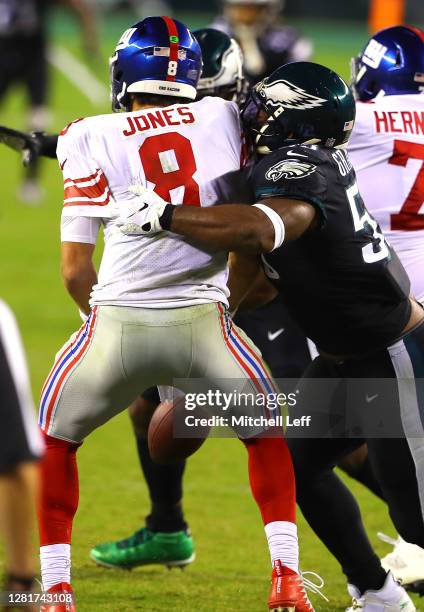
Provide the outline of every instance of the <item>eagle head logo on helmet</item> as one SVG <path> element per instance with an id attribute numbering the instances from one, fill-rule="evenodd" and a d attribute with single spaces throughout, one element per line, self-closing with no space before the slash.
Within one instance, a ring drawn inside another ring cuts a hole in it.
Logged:
<path id="1" fill-rule="evenodd" d="M 315 172 L 316 166 L 312 164 L 295 160 L 283 160 L 269 168 L 265 175 L 265 178 L 274 182 L 278 181 L 282 177 L 286 179 L 297 179 L 305 177 Z"/>
<path id="2" fill-rule="evenodd" d="M 268 79 L 264 79 L 258 86 L 258 92 L 261 97 L 265 99 L 267 104 L 271 106 L 295 109 L 309 109 L 321 106 L 327 100 L 313 95 L 300 87 L 293 84 L 286 80 L 275 81 L 268 85 Z"/>

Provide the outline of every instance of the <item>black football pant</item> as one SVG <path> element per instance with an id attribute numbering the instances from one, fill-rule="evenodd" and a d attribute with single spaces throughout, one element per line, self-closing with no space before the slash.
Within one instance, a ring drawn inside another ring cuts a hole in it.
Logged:
<path id="1" fill-rule="evenodd" d="M 172 464 L 162 465 L 155 463 L 150 456 L 146 437 L 136 432 L 137 450 L 141 466 L 149 492 L 151 503 L 151 512 L 146 518 L 146 525 L 152 532 L 174 532 L 188 529 L 183 516 L 181 500 L 183 495 L 183 476 L 185 468 L 185 461 L 178 461 Z M 146 390 L 141 396 L 153 404 L 159 404 L 160 399 L 157 387 L 153 387 Z"/>
<path id="2" fill-rule="evenodd" d="M 292 417 L 307 414 L 306 405 L 314 406 L 314 414 L 327 415 L 330 428 L 319 438 L 298 437 L 288 432 L 288 441 L 292 453 L 296 476 L 298 504 L 311 527 L 339 562 L 350 583 L 358 587 L 360 591 L 381 588 L 385 576 L 378 558 L 372 548 L 365 532 L 358 506 L 353 496 L 333 470 L 339 459 L 362 444 L 365 439 L 368 445 L 369 460 L 388 506 L 391 518 L 397 530 L 406 541 L 424 547 L 424 526 L 419 493 L 418 481 L 423 479 L 420 460 L 422 446 L 417 436 L 411 444 L 413 452 L 418 451 L 414 463 L 409 442 L 402 436 L 386 438 L 353 437 L 351 432 L 344 431 L 340 419 L 341 407 L 353 404 L 348 394 L 353 388 L 346 381 L 354 379 L 397 379 L 395 387 L 374 387 L 370 382 L 370 392 L 364 395 L 364 404 L 358 410 L 375 410 L 378 403 L 392 423 L 401 431 L 410 429 L 412 419 L 418 431 L 423 425 L 423 396 L 418 389 L 415 394 L 405 393 L 400 378 L 412 372 L 419 376 L 424 358 L 424 326 L 421 325 L 396 345 L 360 359 L 349 359 L 337 364 L 319 357 L 308 367 L 299 385 L 304 401 L 292 411 Z M 318 388 L 314 379 L 328 379 L 327 392 L 323 393 L 322 385 Z M 399 384 L 399 393 L 393 392 Z"/>

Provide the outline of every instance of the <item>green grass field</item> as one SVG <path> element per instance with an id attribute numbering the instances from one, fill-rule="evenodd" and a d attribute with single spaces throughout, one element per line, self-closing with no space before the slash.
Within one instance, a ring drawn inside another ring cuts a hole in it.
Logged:
<path id="1" fill-rule="evenodd" d="M 88 551 L 96 543 L 125 536 L 140 526 L 148 510 L 146 489 L 140 475 L 128 417 L 123 414 L 92 435 L 79 451 L 80 481 L 80 507 L 75 521 L 73 552 L 73 574 L 79 612 L 90 612 L 94 610 L 159 612 L 165 610 L 180 612 L 258 612 L 265 609 L 268 590 L 269 562 L 266 544 L 259 515 L 249 493 L 244 449 L 235 439 L 211 440 L 189 461 L 185 481 L 185 509 L 197 546 L 197 561 L 184 572 L 155 568 L 125 572 L 100 569 L 89 560 Z M 0 151 L 0 198 L 1 295 L 14 309 L 20 324 L 28 356 L 35 398 L 50 367 L 55 353 L 80 322 L 76 308 L 63 289 L 59 274 L 59 224 L 62 200 L 61 176 L 55 162 L 43 163 L 42 176 L 45 199 L 40 207 L 28 207 L 19 202 L 16 195 L 21 169 L 16 155 L 2 147 Z M 326 583 L 325 592 L 330 599 L 329 605 L 313 595 L 316 610 L 342 610 L 349 603 L 344 578 L 338 565 L 299 517 L 302 567 L 322 574 Z M 329 65 L 347 77 L 349 57 L 358 51 L 366 35 L 364 28 L 339 24 L 325 26 L 304 22 L 304 30 L 316 40 L 316 60 Z M 54 71 L 52 86 L 52 130 L 58 130 L 75 118 L 109 111 L 107 102 L 95 108 L 58 72 Z M 351 484 L 357 494 L 371 538 L 380 554 L 388 552 L 387 547 L 376 540 L 377 529 L 395 534 L 384 505 L 359 486 Z M 123 28 L 128 25 L 128 17 L 121 16 L 103 25 L 104 63 L 93 67 L 99 78 L 107 79 L 107 56 Z M 24 102 L 22 92 L 14 91 L 2 108 L 0 123 L 20 128 L 25 126 Z M 56 19 L 51 32 L 55 40 L 80 56 L 78 37 L 72 24 Z M 192 18 L 190 25 L 201 26 L 200 18 Z"/>

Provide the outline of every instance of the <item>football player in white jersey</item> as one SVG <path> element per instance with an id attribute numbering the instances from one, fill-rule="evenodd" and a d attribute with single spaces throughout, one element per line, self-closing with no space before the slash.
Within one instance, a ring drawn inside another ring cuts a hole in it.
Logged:
<path id="1" fill-rule="evenodd" d="M 352 60 L 352 84 L 357 102 L 356 122 L 349 144 L 349 156 L 355 168 L 360 191 L 370 211 L 397 252 L 411 280 L 411 290 L 419 302 L 424 302 L 424 32 L 418 28 L 405 26 L 395 26 L 380 31 L 371 37 L 360 54 Z M 382 539 L 394 545 L 394 550 L 382 560 L 384 567 L 391 570 L 402 583 L 422 592 L 424 581 L 424 550 L 401 539 L 393 540 L 381 534 Z"/>
<path id="2" fill-rule="evenodd" d="M 275 390 L 256 347 L 230 321 L 227 311 L 227 256 L 222 250 L 201 250 L 175 235 L 163 239 L 122 236 L 111 215 L 130 206 L 134 197 L 128 187 L 140 182 L 177 204 L 208 207 L 217 199 L 212 181 L 219 176 L 240 168 L 241 146 L 239 119 L 236 104 L 210 97 L 192 105 L 201 68 L 201 57 L 197 43 L 184 25 L 167 17 L 150 17 L 123 33 L 111 62 L 113 109 L 127 112 L 75 121 L 63 131 L 58 144 L 58 157 L 64 176 L 65 197 L 62 221 L 62 273 L 68 290 L 88 320 L 60 351 L 42 390 L 40 420 L 46 443 L 40 511 L 41 562 L 44 587 L 51 592 L 70 592 L 70 533 L 78 503 L 77 448 L 90 432 L 125 408 L 144 388 L 156 384 L 171 385 L 174 378 L 204 377 L 215 387 L 234 387 L 234 379 L 241 381 L 242 389 L 265 397 Z M 293 469 L 287 445 L 279 433 L 275 438 L 259 438 L 255 429 L 244 442 L 248 451 L 251 488 L 262 514 L 273 564 L 273 589 L 268 604 L 269 610 L 312 611 L 299 573 Z M 91 260 L 100 224 L 104 223 L 105 247 L 98 279 Z M 76 610 L 73 603 L 65 605 L 43 605 L 42 610 L 52 612 Z"/>
<path id="3" fill-rule="evenodd" d="M 370 39 L 362 52 L 353 62 L 354 70 L 353 85 L 357 100 L 356 124 L 349 145 L 349 155 L 357 174 L 360 190 L 368 207 L 398 254 L 411 280 L 413 293 L 419 301 L 424 302 L 424 45 L 424 32 L 418 28 L 403 26 L 395 26 L 379 32 Z"/>

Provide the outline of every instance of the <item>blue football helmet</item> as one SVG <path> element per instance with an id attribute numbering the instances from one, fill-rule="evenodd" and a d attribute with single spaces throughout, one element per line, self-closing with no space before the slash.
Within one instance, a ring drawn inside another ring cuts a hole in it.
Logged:
<path id="1" fill-rule="evenodd" d="M 172 18 L 165 17 L 148 17 L 137 23 L 123 33 L 116 47 L 114 56 L 110 60 L 111 99 L 113 111 L 130 110 L 130 93 L 145 93 L 179 97 L 194 100 L 196 96 L 196 89 L 202 67 L 202 58 L 199 44 L 184 24 Z"/>
<path id="2" fill-rule="evenodd" d="M 424 32 L 418 28 L 407 26 L 394 26 L 380 31 L 370 38 L 362 52 L 352 60 L 352 86 L 356 98 L 365 102 L 378 96 L 417 93 L 424 91 Z"/>

